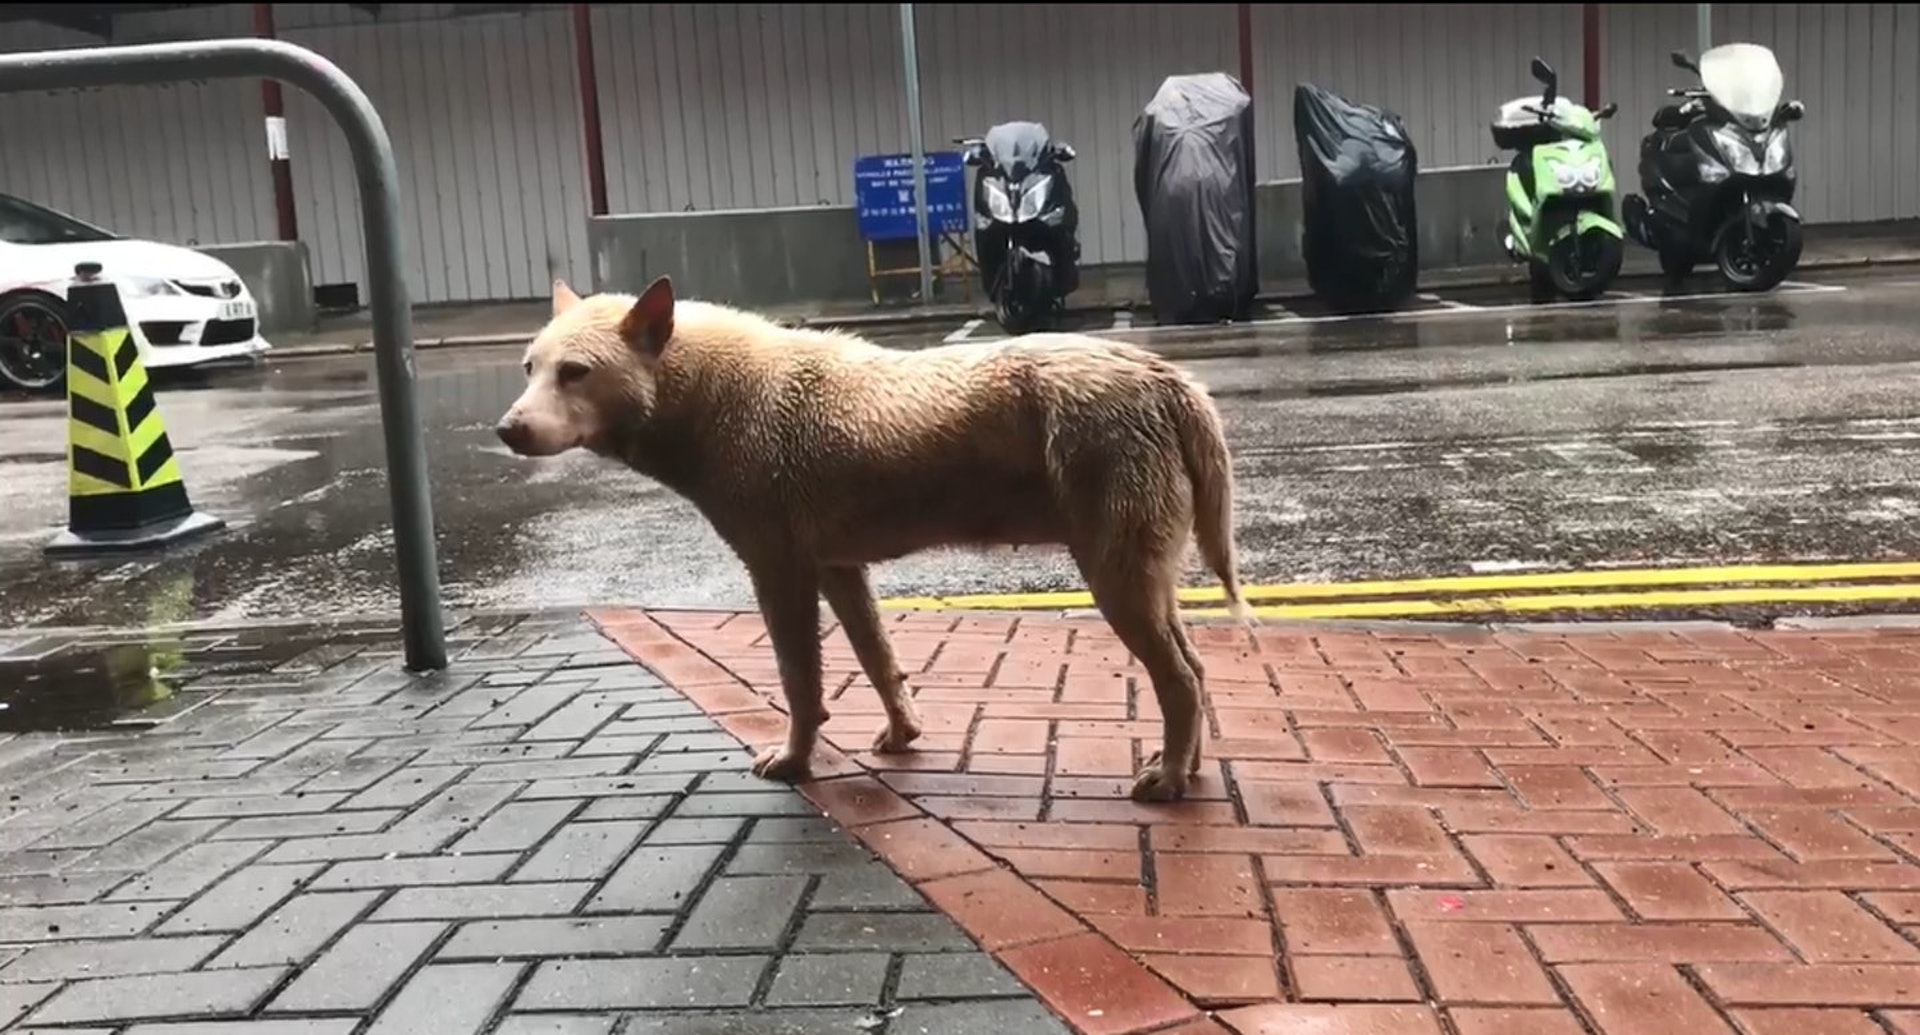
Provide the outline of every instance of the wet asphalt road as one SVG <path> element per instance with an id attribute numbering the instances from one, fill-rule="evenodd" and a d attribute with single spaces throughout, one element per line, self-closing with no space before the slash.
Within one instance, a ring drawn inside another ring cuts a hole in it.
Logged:
<path id="1" fill-rule="evenodd" d="M 1250 583 L 1442 575 L 1517 568 L 1920 558 L 1920 493 L 1913 484 L 1920 433 L 1920 268 L 1805 276 L 1776 296 L 1656 299 L 1640 284 L 1625 297 L 1585 307 L 1533 308 L 1498 290 L 1442 292 L 1425 313 L 1388 320 L 1282 320 L 1227 330 L 1098 329 L 1190 350 L 1192 368 L 1216 391 L 1236 453 L 1241 571 Z M 230 521 L 227 533 L 150 558 L 51 564 L 39 547 L 66 519 L 63 404 L 0 399 L 0 627 L 369 615 L 397 610 L 379 422 L 369 359 L 351 356 L 200 375 L 165 389 L 159 399 L 197 505 Z M 446 599 L 451 607 L 540 607 L 600 603 L 750 607 L 743 572 L 691 508 L 652 484 L 585 455 L 530 462 L 509 456 L 489 428 L 520 387 L 517 349 L 421 353 L 419 368 Z M 1044 550 L 1010 555 L 928 554 L 877 569 L 875 589 L 888 596 L 1078 588 L 1066 559 Z M 912 340 L 940 341 L 961 327 L 915 329 Z"/>

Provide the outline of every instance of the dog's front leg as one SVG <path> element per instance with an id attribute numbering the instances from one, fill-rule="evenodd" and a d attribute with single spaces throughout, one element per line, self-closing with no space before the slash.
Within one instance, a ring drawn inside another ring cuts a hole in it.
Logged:
<path id="1" fill-rule="evenodd" d="M 758 602 L 775 654 L 790 718 L 784 745 L 765 747 L 757 756 L 752 768 L 757 777 L 792 782 L 806 778 L 825 712 L 823 699 L 819 631 L 819 584 L 817 571 L 794 562 L 751 566 L 750 571 Z"/>
<path id="2" fill-rule="evenodd" d="M 886 726 L 875 734 L 873 748 L 874 754 L 901 753 L 922 734 L 922 725 L 886 635 L 863 567 L 828 567 L 821 572 L 821 588 L 844 631 L 859 663 L 878 693 L 886 718 Z"/>

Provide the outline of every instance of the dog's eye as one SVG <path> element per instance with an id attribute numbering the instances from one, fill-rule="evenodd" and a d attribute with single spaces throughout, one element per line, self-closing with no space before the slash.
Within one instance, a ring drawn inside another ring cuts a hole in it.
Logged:
<path id="1" fill-rule="evenodd" d="M 532 361 L 528 360 L 523 362 L 523 371 L 526 376 L 532 377 L 533 367 Z"/>
<path id="2" fill-rule="evenodd" d="M 563 384 L 577 381 L 588 374 L 590 368 L 584 364 L 573 362 L 564 362 L 559 365 L 557 369 L 558 380 Z"/>

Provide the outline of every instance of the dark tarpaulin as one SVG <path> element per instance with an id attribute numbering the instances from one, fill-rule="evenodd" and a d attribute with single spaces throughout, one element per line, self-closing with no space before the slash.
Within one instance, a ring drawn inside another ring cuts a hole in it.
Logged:
<path id="1" fill-rule="evenodd" d="M 1303 249 L 1310 287 L 1326 303 L 1339 310 L 1391 309 L 1415 292 L 1418 280 L 1418 237 L 1414 187 L 1418 164 L 1417 153 L 1398 114 L 1370 105 L 1357 104 L 1311 84 L 1298 84 L 1295 93 L 1294 128 L 1302 171 Z"/>
<path id="2" fill-rule="evenodd" d="M 1251 98 L 1234 77 L 1218 72 L 1168 77 L 1134 123 L 1136 191 L 1147 234 L 1147 288 L 1156 321 L 1163 324 L 1211 322 L 1245 316 L 1258 289 L 1253 170 L 1253 130 Z"/>

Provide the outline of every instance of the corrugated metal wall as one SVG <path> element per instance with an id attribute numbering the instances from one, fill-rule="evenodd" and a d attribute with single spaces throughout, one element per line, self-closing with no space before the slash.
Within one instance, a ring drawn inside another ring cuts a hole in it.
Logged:
<path id="1" fill-rule="evenodd" d="M 377 22 L 342 5 L 275 5 L 282 37 L 326 53 L 364 86 L 385 115 L 402 164 L 413 297 L 433 301 L 540 296 L 553 274 L 587 280 L 585 171 L 568 11 L 561 5 L 452 19 L 449 5 L 387 5 Z M 594 9 L 611 206 L 618 212 L 850 203 L 853 157 L 906 148 L 896 5 L 891 4 L 648 4 Z M 1085 252 L 1091 262 L 1138 261 L 1145 249 L 1131 186 L 1131 121 L 1166 74 L 1237 67 L 1234 5 L 921 4 L 919 10 L 925 125 L 931 145 L 1015 116 L 1041 119 L 1083 153 L 1072 171 L 1084 206 Z M 1269 5 L 1255 5 L 1256 97 L 1262 179 L 1295 175 L 1290 93 L 1303 80 L 1403 113 L 1427 167 L 1500 161 L 1485 128 L 1499 102 L 1532 89 L 1525 62 L 1538 52 L 1576 85 L 1582 76 L 1579 5 Z M 228 83 L 0 97 L 0 187 L 130 233 L 194 244 L 271 238 L 273 215 L 256 83 Z M 1826 221 L 1920 216 L 1920 136 L 1909 123 L 1920 88 L 1920 12 L 1893 4 L 1716 5 L 1716 38 L 1750 38 L 1773 46 L 1810 117 L 1797 130 L 1808 219 Z M 288 92 L 297 212 L 321 281 L 359 280 L 362 272 L 357 198 L 344 142 L 311 100 Z M 1609 136 L 1621 177 L 1633 186 L 1635 149 L 1664 86 L 1680 82 L 1665 53 L 1694 43 L 1692 5 L 1611 5 L 1604 23 L 1605 93 L 1623 109 Z M 247 5 L 121 18 L 117 41 L 250 34 Z M 93 44 L 92 39 L 28 23 L 7 26 L 7 49 Z"/>

